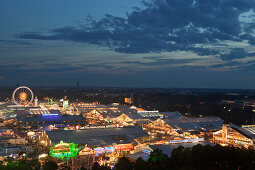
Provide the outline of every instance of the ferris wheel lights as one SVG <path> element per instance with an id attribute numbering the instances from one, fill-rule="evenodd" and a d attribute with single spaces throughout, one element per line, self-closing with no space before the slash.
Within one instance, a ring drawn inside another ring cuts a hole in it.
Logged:
<path id="1" fill-rule="evenodd" d="M 25 86 L 21 86 L 21 87 L 16 88 L 13 93 L 12 95 L 12 99 L 15 104 L 18 105 L 28 105 L 32 103 L 34 98 L 34 95 L 31 89 Z"/>

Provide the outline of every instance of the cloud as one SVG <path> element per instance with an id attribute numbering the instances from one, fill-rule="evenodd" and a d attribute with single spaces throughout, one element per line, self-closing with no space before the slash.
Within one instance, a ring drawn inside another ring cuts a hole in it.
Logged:
<path id="1" fill-rule="evenodd" d="M 155 60 L 150 62 L 132 61 L 126 61 L 122 63 L 127 64 L 133 64 L 141 66 L 167 66 L 174 64 L 183 64 L 191 62 L 195 62 L 194 61 L 193 59 L 182 60 L 166 59 L 157 59 L 159 60 Z"/>
<path id="2" fill-rule="evenodd" d="M 227 53 L 223 54 L 220 55 L 220 57 L 223 61 L 227 61 L 231 60 L 244 58 L 246 57 L 255 56 L 255 53 L 249 53 L 242 48 L 233 48 L 235 49 L 231 49 L 231 51 Z"/>
<path id="3" fill-rule="evenodd" d="M 8 40 L 0 39 L 0 43 L 4 43 L 13 44 L 28 45 L 37 45 L 29 42 L 22 41 L 12 40 Z"/>
<path id="4" fill-rule="evenodd" d="M 118 62 L 120 66 L 109 64 L 106 62 L 99 67 L 104 70 L 111 70 L 115 71 L 127 68 L 127 65 L 135 67 L 144 68 L 150 66 L 157 68 L 165 68 L 171 66 L 188 67 L 213 70 L 229 70 L 244 69 L 248 65 L 250 69 L 254 68 L 254 64 L 238 61 L 245 58 L 255 56 L 255 52 L 249 52 L 245 47 L 240 45 L 240 42 L 245 42 L 249 46 L 255 45 L 255 37 L 253 33 L 255 30 L 255 21 L 254 16 L 255 0 L 157 0 L 143 1 L 143 8 L 136 8 L 125 17 L 119 17 L 107 14 L 101 19 L 97 21 L 90 17 L 86 22 L 87 27 L 63 27 L 50 30 L 46 32 L 26 32 L 14 35 L 20 39 L 27 39 L 51 41 L 58 40 L 89 44 L 104 47 L 108 47 L 109 49 L 122 54 L 137 54 L 138 60 L 123 61 Z M 172 52 L 177 53 L 181 51 L 188 52 L 202 57 L 198 59 L 193 58 L 182 60 L 177 57 L 169 58 L 156 56 L 152 59 L 141 57 L 142 55 L 150 53 L 163 53 Z M 59 66 L 50 69 L 58 71 L 72 69 L 74 66 L 76 70 L 93 69 L 90 65 L 82 66 L 72 65 L 69 67 L 57 65 Z M 211 56 L 211 60 L 206 63 L 207 56 Z M 238 43 L 238 46 L 234 45 Z"/>
<path id="5" fill-rule="evenodd" d="M 83 28 L 79 27 L 68 27 L 58 28 L 50 31 L 45 34 L 33 32 L 31 33 L 23 33 L 16 35 L 18 38 L 25 39 L 52 40 L 75 41 L 73 42 L 85 43 L 109 47 L 109 48 L 121 53 L 143 53 L 168 51 L 168 52 L 180 50 L 181 51 L 192 51 L 200 55 L 213 55 L 221 53 L 217 50 L 195 46 L 198 44 L 216 43 L 223 40 L 239 41 L 244 40 L 248 40 L 250 44 L 255 44 L 255 39 L 249 30 L 254 30 L 254 23 L 247 23 L 244 28 L 238 16 L 244 13 L 253 10 L 255 6 L 255 1 L 253 0 L 192 0 L 153 0 L 150 2 L 144 2 L 144 9 L 137 8 L 124 18 L 108 15 L 98 21 L 91 20 L 90 27 Z"/>
<path id="6" fill-rule="evenodd" d="M 227 62 L 223 64 L 219 64 L 211 65 L 210 68 L 215 69 L 220 69 L 224 68 L 225 70 L 229 70 L 235 68 L 235 70 L 237 66 L 238 67 L 243 63 L 235 61 L 229 61 L 231 62 Z"/>

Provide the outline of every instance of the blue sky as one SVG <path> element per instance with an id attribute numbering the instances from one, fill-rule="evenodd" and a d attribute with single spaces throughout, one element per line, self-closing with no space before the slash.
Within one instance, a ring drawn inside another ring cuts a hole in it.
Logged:
<path id="1" fill-rule="evenodd" d="M 254 11 L 255 5 L 254 0 L 166 0 L 148 0 L 144 1 L 134 0 L 78 0 L 74 1 L 66 0 L 46 0 L 42 1 L 36 0 L 1 0 L 0 5 L 0 84 L 4 86 L 16 84 L 21 84 L 33 86 L 73 86 L 78 80 L 82 86 L 110 86 L 133 87 L 153 87 L 230 88 L 255 88 L 254 70 L 255 66 L 255 15 Z"/>

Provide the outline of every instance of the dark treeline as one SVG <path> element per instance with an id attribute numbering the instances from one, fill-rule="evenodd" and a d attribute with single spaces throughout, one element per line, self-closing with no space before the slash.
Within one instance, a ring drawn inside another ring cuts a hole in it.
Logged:
<path id="1" fill-rule="evenodd" d="M 185 148 L 181 146 L 173 150 L 170 157 L 162 152 L 161 150 L 157 149 L 152 152 L 151 153 L 148 160 L 146 161 L 141 158 L 139 158 L 134 162 L 125 157 L 120 158 L 114 168 L 116 170 L 238 170 L 255 170 L 255 150 L 251 149 L 228 147 L 223 147 L 219 145 L 212 146 L 208 145 L 202 146 L 201 143 L 190 148 Z M 46 170 L 51 170 L 62 169 L 69 170 L 73 169 L 70 166 L 60 167 L 53 161 L 49 160 L 44 163 L 41 168 L 38 160 L 28 160 L 22 159 L 20 160 L 5 160 L 4 162 L 0 162 L 0 169 L 7 170 L 17 170 L 15 169 L 24 170 L 37 170 L 41 169 Z M 110 170 L 110 168 L 106 166 L 101 166 L 97 163 L 95 163 L 92 168 L 92 170 Z M 83 167 L 81 168 L 75 167 L 82 170 L 88 170 Z"/>
<path id="2" fill-rule="evenodd" d="M 191 148 L 184 148 L 180 146 L 172 151 L 171 156 L 169 157 L 161 151 L 157 149 L 153 151 L 150 155 L 149 159 L 146 161 L 140 158 L 137 159 L 135 163 L 131 162 L 130 160 L 125 157 L 119 159 L 115 167 L 116 170 L 238 170 L 236 169 L 242 170 L 255 169 L 255 151 L 251 149 L 238 148 L 230 147 L 224 147 L 217 145 L 213 146 L 207 145 L 203 146 L 199 144 Z M 94 170 L 103 170 L 107 168 L 105 167 L 95 166 Z"/>

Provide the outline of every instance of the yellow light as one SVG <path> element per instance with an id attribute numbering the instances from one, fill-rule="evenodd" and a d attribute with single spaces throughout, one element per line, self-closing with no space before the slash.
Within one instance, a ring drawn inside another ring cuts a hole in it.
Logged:
<path id="1" fill-rule="evenodd" d="M 47 154 L 40 154 L 39 156 L 39 160 L 41 158 L 43 158 L 49 155 Z"/>
<path id="2" fill-rule="evenodd" d="M 20 92 L 19 99 L 23 101 L 27 99 L 27 94 L 24 92 L 22 92 L 21 94 Z"/>

